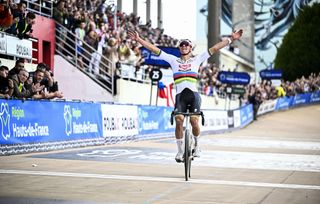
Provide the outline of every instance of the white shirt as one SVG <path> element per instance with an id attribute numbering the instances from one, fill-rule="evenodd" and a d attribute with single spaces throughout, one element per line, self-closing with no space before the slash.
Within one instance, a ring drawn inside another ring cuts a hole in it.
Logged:
<path id="1" fill-rule="evenodd" d="M 159 58 L 169 63 L 173 71 L 173 76 L 176 87 L 176 94 L 178 94 L 182 92 L 185 88 L 189 88 L 191 90 L 195 92 L 198 92 L 197 87 L 197 81 L 199 68 L 201 64 L 202 63 L 210 57 L 210 55 L 208 51 L 194 57 L 193 57 L 186 61 L 183 61 L 182 59 L 175 56 L 167 53 L 163 51 L 160 52 Z"/>

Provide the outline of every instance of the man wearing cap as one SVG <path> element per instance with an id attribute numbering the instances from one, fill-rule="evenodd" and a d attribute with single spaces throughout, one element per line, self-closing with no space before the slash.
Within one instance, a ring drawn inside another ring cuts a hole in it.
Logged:
<path id="1" fill-rule="evenodd" d="M 243 30 L 239 30 L 232 33 L 230 38 L 225 39 L 216 44 L 200 55 L 194 56 L 192 53 L 193 46 L 191 41 L 187 39 L 180 40 L 178 45 L 182 57 L 179 58 L 173 55 L 168 54 L 161 50 L 153 44 L 142 39 L 136 31 L 128 31 L 128 37 L 138 42 L 155 54 L 159 56 L 159 58 L 169 63 L 173 71 L 174 82 L 176 87 L 176 95 L 175 112 L 187 112 L 187 105 L 190 105 L 190 112 L 200 112 L 201 99 L 197 89 L 197 78 L 200 65 L 212 55 L 219 51 L 222 48 L 230 44 L 233 40 L 238 40 L 242 35 Z M 176 121 L 176 126 L 175 135 L 178 148 L 178 152 L 175 158 L 177 162 L 183 162 L 184 149 L 183 140 L 183 127 L 184 115 L 176 115 L 175 119 Z M 200 128 L 198 122 L 200 116 L 192 116 L 190 119 L 192 130 L 195 140 L 195 151 L 194 156 L 199 158 L 200 154 L 199 140 L 200 132 Z"/>

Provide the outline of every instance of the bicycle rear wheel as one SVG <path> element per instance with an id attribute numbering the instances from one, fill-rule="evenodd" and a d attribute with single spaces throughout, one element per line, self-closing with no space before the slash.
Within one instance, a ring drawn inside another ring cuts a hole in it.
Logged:
<path id="1" fill-rule="evenodd" d="M 185 175 L 185 179 L 187 182 L 190 176 L 190 170 L 191 166 L 190 155 L 191 151 L 190 153 L 189 142 L 190 142 L 189 139 L 189 130 L 185 130 L 185 136 L 184 134 L 185 140 L 184 151 L 185 151 L 184 155 L 184 159 Z"/>

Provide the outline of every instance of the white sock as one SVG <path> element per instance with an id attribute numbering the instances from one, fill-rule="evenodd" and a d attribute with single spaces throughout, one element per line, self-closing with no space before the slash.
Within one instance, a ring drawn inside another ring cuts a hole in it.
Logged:
<path id="1" fill-rule="evenodd" d="M 199 144 L 200 139 L 200 135 L 196 136 L 194 136 L 195 144 L 195 146 L 198 146 Z"/>
<path id="2" fill-rule="evenodd" d="M 178 148 L 178 152 L 183 153 L 184 151 L 183 142 L 184 144 L 184 139 L 176 139 L 177 146 Z"/>

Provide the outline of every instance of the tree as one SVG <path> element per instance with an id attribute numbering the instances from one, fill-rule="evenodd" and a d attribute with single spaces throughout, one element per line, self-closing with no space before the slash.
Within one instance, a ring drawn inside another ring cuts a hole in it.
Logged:
<path id="1" fill-rule="evenodd" d="M 285 80 L 294 81 L 294 80 L 303 76 L 307 77 L 312 73 L 320 73 L 320 7 L 320 3 L 315 3 L 311 6 L 306 6 L 299 14 L 293 25 L 285 36 L 283 40 L 282 45 L 278 49 L 275 61 L 275 65 L 276 69 L 281 69 Z"/>

